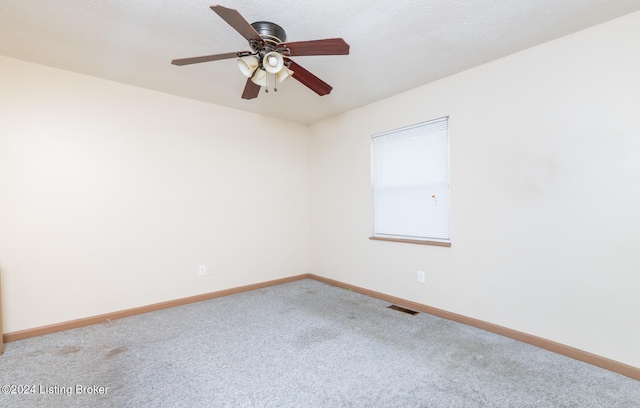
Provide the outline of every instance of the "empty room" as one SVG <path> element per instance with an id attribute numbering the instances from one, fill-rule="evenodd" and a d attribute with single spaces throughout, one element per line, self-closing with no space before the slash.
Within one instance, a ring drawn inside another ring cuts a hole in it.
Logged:
<path id="1" fill-rule="evenodd" d="M 640 407 L 640 0 L 526 1 L 522 0 L 261 2 L 229 0 L 221 5 L 202 1 L 1 1 L 0 6 L 0 335 L 0 407 L 246 406 L 269 407 Z"/>

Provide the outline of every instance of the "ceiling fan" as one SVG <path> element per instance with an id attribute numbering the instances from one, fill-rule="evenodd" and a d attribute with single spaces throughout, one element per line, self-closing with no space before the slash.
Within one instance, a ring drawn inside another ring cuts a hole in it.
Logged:
<path id="1" fill-rule="evenodd" d="M 276 81 L 281 82 L 290 76 L 321 96 L 331 93 L 332 87 L 293 61 L 289 57 L 302 56 L 327 55 L 348 55 L 350 46 L 341 38 L 335 38 L 318 40 L 291 42 L 286 42 L 286 34 L 283 28 L 274 23 L 266 21 L 259 21 L 251 24 L 246 21 L 237 10 L 224 7 L 220 5 L 214 5 L 209 7 L 244 37 L 248 40 L 251 51 L 243 51 L 179 59 L 174 59 L 171 63 L 179 66 L 226 59 L 237 58 L 240 70 L 248 78 L 242 95 L 242 99 L 252 99 L 257 97 L 262 86 L 268 92 L 269 73 Z"/>

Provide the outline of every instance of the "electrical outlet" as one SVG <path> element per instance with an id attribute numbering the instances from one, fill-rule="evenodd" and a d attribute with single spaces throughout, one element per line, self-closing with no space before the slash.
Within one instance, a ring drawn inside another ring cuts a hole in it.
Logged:
<path id="1" fill-rule="evenodd" d="M 420 283 L 424 284 L 425 282 L 425 275 L 424 271 L 417 271 L 417 282 Z"/>
<path id="2" fill-rule="evenodd" d="M 206 265 L 200 265 L 198 271 L 198 275 L 201 276 L 206 276 L 207 274 L 207 272 Z"/>

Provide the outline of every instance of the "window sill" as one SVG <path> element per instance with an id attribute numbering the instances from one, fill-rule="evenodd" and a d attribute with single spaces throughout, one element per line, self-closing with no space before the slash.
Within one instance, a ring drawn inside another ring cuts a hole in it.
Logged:
<path id="1" fill-rule="evenodd" d="M 426 240 L 417 240 L 405 239 L 395 238 L 379 237 L 373 236 L 368 238 L 371 240 L 386 241 L 393 242 L 406 243 L 426 245 L 446 247 L 451 247 L 451 243 L 449 242 L 432 241 Z"/>

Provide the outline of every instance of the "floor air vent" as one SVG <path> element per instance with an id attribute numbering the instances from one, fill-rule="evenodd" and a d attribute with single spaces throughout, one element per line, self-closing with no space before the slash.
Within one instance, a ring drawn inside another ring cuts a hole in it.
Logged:
<path id="1" fill-rule="evenodd" d="M 415 315 L 419 313 L 419 312 L 413 310 L 407 309 L 403 307 L 395 305 L 388 306 L 389 309 L 391 309 L 405 313 L 412 315 Z"/>

